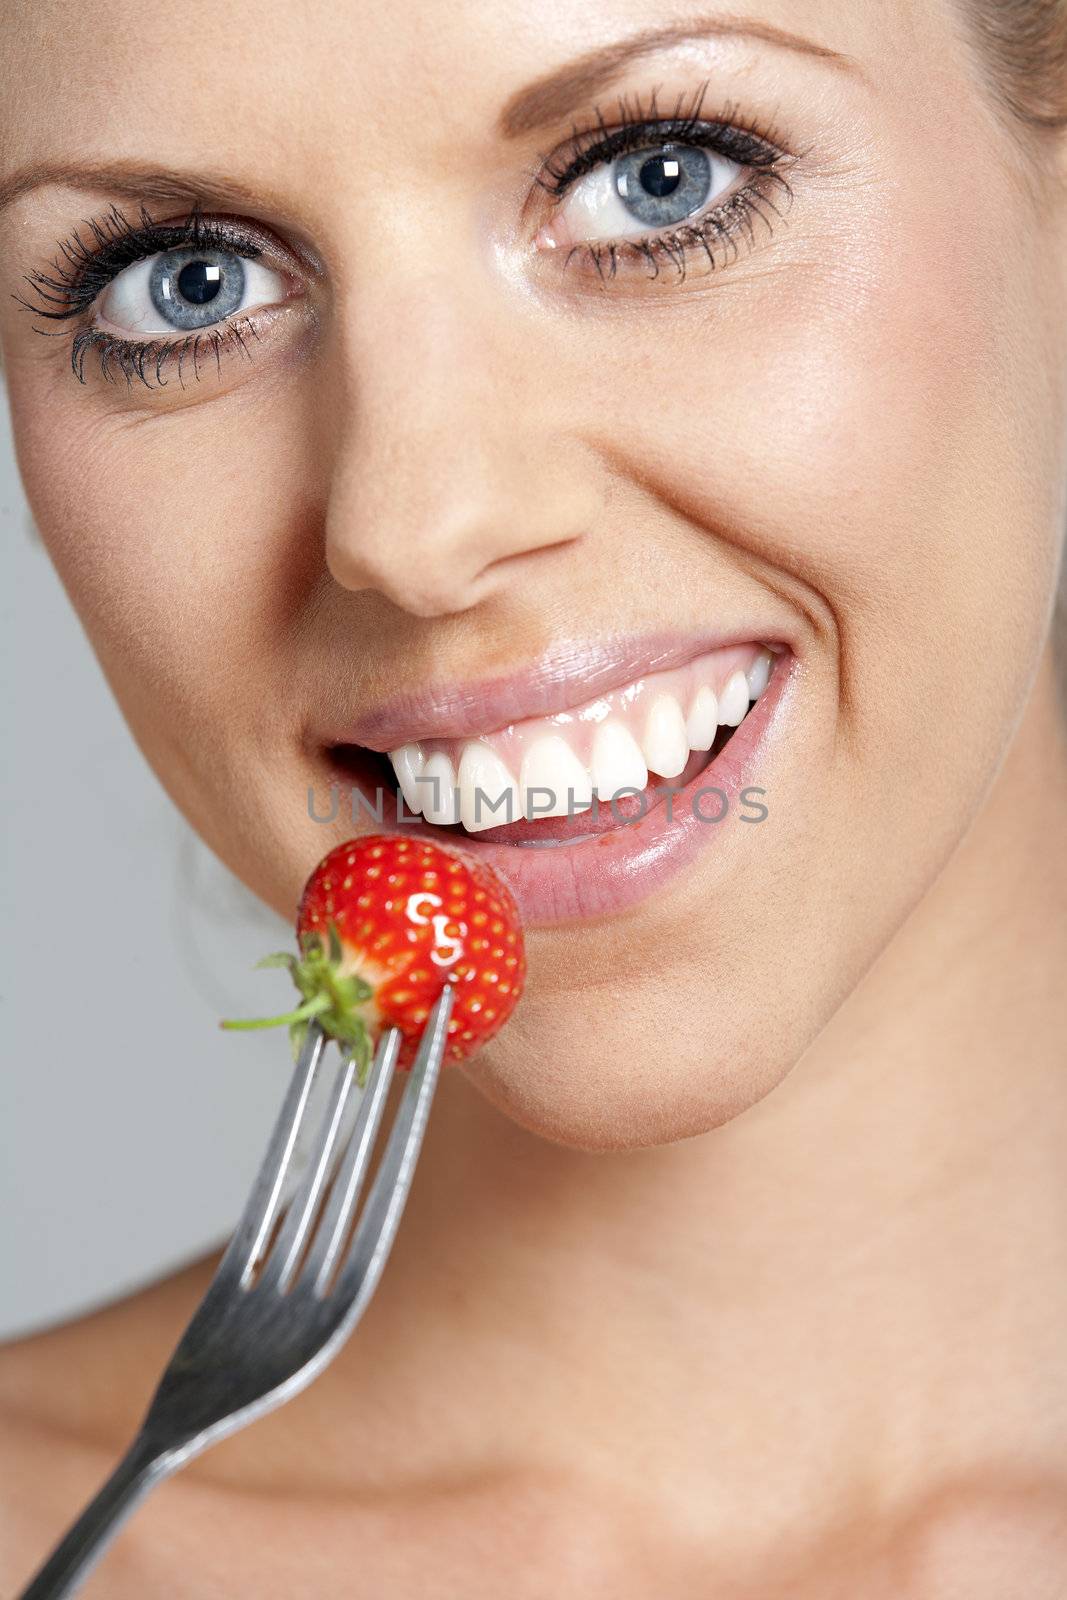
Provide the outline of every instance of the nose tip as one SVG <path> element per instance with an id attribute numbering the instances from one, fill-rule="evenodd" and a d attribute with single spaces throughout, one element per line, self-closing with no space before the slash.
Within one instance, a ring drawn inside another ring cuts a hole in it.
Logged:
<path id="1" fill-rule="evenodd" d="M 539 381 L 535 358 L 513 309 L 450 271 L 410 273 L 387 289 L 366 281 L 344 308 L 338 380 L 327 426 L 333 464 L 326 509 L 326 559 L 334 580 L 350 590 L 374 590 L 413 616 L 432 618 L 469 609 L 526 572 L 530 559 L 578 539 L 592 524 L 599 492 L 591 460 L 568 441 L 552 383 Z"/>
<path id="2" fill-rule="evenodd" d="M 421 536 L 413 535 L 410 527 L 394 524 L 357 543 L 348 538 L 327 540 L 327 563 L 336 582 L 353 592 L 374 591 L 398 608 L 415 617 L 433 618 L 470 609 L 484 599 L 490 586 L 483 577 L 488 563 L 482 558 L 476 533 L 465 538 L 462 531 L 441 522 Z"/>
<path id="3" fill-rule="evenodd" d="M 556 472 L 550 481 L 511 444 L 501 441 L 470 444 L 470 430 L 456 429 L 458 436 L 410 445 L 395 462 L 369 461 L 365 453 L 346 464 L 353 477 L 348 490 L 334 493 L 327 516 L 326 561 L 334 580 L 351 591 L 374 590 L 414 617 L 433 618 L 470 609 L 518 576 L 520 561 L 583 537 L 593 511 L 588 489 Z"/>

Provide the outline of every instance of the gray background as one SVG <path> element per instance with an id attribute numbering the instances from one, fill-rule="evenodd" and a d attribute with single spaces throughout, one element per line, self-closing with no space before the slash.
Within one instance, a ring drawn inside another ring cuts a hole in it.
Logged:
<path id="1" fill-rule="evenodd" d="M 283 971 L 251 969 L 262 953 L 292 946 L 292 928 L 254 898 L 207 850 L 177 811 L 134 743 L 29 515 L 14 460 L 6 398 L 0 381 L 0 596 L 3 684 L 0 828 L 4 909 L 0 924 L 0 999 L 5 1057 L 0 1082 L 0 1338 L 36 1330 L 109 1300 L 203 1253 L 225 1237 L 237 1216 L 292 1069 L 286 1031 L 233 1035 L 217 1028 L 219 1018 L 283 1010 L 293 989 Z"/>

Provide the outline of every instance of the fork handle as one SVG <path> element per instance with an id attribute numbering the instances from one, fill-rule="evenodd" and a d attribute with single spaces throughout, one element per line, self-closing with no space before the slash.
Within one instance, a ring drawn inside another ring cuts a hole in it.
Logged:
<path id="1" fill-rule="evenodd" d="M 57 1600 L 75 1593 L 126 1520 L 149 1491 L 171 1471 L 171 1465 L 166 1457 L 140 1433 L 114 1471 L 22 1593 L 17 1600 Z"/>

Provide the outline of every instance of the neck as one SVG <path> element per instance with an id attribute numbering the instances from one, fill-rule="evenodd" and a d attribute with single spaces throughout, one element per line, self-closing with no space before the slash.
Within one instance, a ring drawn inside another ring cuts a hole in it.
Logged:
<path id="1" fill-rule="evenodd" d="M 1067 754 L 1050 662 L 1044 663 L 1019 733 L 984 808 L 934 887 L 784 1083 L 735 1121 L 702 1137 L 632 1154 L 579 1154 L 536 1139 L 487 1106 L 458 1072 L 444 1077 L 402 1230 L 374 1301 L 348 1349 L 304 1396 L 193 1465 L 204 1480 L 364 1494 L 473 1480 L 507 1468 L 554 1471 L 660 1501 L 670 1520 L 791 1538 L 805 1526 L 907 1505 L 980 1459 L 1004 1459 L 1009 1477 L 1064 1458 L 1063 1358 L 1055 1332 L 1067 1324 L 1067 1216 L 1062 1202 L 1067 1096 L 1063 1041 L 1067 1035 Z M 93 1321 L 122 1318 L 152 1380 L 211 1269 L 209 1263 Z"/>

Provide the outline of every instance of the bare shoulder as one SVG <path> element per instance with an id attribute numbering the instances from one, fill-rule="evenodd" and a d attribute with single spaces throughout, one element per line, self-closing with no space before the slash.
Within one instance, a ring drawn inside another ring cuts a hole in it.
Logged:
<path id="1" fill-rule="evenodd" d="M 859 1515 L 828 1533 L 804 1557 L 766 1556 L 761 1560 L 755 1580 L 739 1581 L 732 1574 L 708 1573 L 714 1580 L 677 1588 L 677 1595 L 712 1594 L 722 1600 L 830 1600 L 1067 1600 L 1067 1479 L 1048 1471 L 1026 1480 L 992 1469 L 987 1475 L 945 1486 L 925 1495 L 910 1513 L 881 1521 L 875 1511 Z"/>
<path id="2" fill-rule="evenodd" d="M 628 1600 L 653 1594 L 674 1600 L 712 1593 L 726 1600 L 751 1600 L 751 1582 L 734 1587 L 716 1549 L 686 1549 L 677 1532 L 659 1528 L 647 1503 L 624 1508 L 615 1493 L 540 1473 L 495 1473 L 485 1480 L 368 1500 L 260 1491 L 214 1480 L 207 1457 L 202 1471 L 179 1474 L 145 1502 L 86 1589 L 119 1600 L 166 1592 L 169 1600 L 204 1600 L 251 1592 L 261 1600 L 291 1600 L 292 1594 L 334 1594 L 356 1569 L 375 1600 L 416 1593 L 464 1594 L 465 1600 L 539 1600 L 548 1587 L 561 1600 Z M 1067 1593 L 1067 1474 L 986 1468 L 928 1495 L 914 1511 L 880 1530 L 866 1517 L 827 1540 L 806 1571 L 790 1570 L 770 1560 L 757 1591 L 763 1600 L 1063 1600 Z M 0 1594 L 16 1594 L 115 1465 L 119 1447 L 77 1420 L 77 1384 L 61 1383 L 71 1364 L 64 1347 L 34 1343 L 0 1351 Z M 61 1413 L 46 1402 L 58 1383 L 64 1393 Z M 132 1420 L 123 1419 L 121 1437 L 132 1437 Z"/>
<path id="3" fill-rule="evenodd" d="M 226 1600 L 235 1593 L 255 1593 L 259 1600 L 292 1600 L 292 1596 L 345 1593 L 384 1600 L 416 1593 L 465 1596 L 465 1600 L 542 1599 L 546 1577 L 561 1600 L 626 1600 L 654 1592 L 655 1573 L 649 1568 L 634 1588 L 638 1542 L 629 1550 L 615 1519 L 564 1511 L 557 1492 L 532 1483 L 422 1493 L 412 1500 L 390 1497 L 378 1503 L 335 1503 L 328 1498 L 239 1492 L 182 1474 L 145 1501 L 87 1585 L 86 1600 L 98 1592 L 112 1600 L 142 1600 L 146 1594 L 166 1593 L 168 1600 Z M 0 1412 L 0 1595 L 18 1592 L 115 1464 L 101 1452 L 19 1421 L 11 1429 Z M 347 1589 L 356 1570 L 363 1588 Z"/>
<path id="4" fill-rule="evenodd" d="M 146 1500 L 86 1583 L 86 1600 L 97 1594 L 111 1600 L 144 1600 L 145 1595 L 166 1594 L 169 1600 L 214 1600 L 237 1593 L 254 1591 L 261 1600 L 282 1600 L 294 1591 L 275 1585 L 274 1556 L 285 1546 L 285 1535 L 276 1525 L 271 1506 L 180 1477 Z M 115 1453 L 19 1415 L 9 1418 L 0 1406 L 0 1595 L 17 1594 L 116 1467 Z"/>
<path id="5" fill-rule="evenodd" d="M 99 1484 L 100 1464 L 93 1453 L 67 1439 L 51 1437 L 48 1430 L 31 1420 L 22 1410 L 0 1401 L 0 1593 L 11 1594 L 24 1584 L 71 1518 L 71 1510 L 95 1490 L 87 1486 Z"/>
<path id="6" fill-rule="evenodd" d="M 119 1451 L 84 1428 L 79 1406 L 80 1382 L 72 1382 L 57 1368 L 51 1388 L 41 1387 L 55 1366 L 52 1351 L 62 1349 L 48 1336 L 0 1351 L 0 1595 L 17 1594 L 115 1468 Z M 96 1585 L 113 1600 L 164 1591 L 175 1600 L 186 1600 L 180 1581 L 170 1582 L 166 1562 L 174 1553 L 174 1513 L 178 1509 L 183 1535 L 188 1540 L 193 1523 L 183 1516 L 185 1495 L 160 1506 L 149 1505 L 117 1547 L 106 1556 L 104 1569 L 87 1585 L 87 1600 Z"/>

